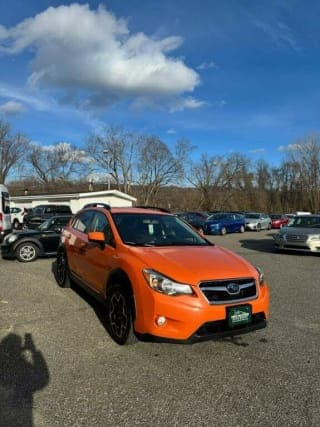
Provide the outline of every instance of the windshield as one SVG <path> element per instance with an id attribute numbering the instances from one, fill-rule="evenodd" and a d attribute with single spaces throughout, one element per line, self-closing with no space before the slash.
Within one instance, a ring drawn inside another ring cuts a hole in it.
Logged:
<path id="1" fill-rule="evenodd" d="M 260 217 L 260 215 L 255 213 L 249 213 L 244 216 L 248 219 L 259 219 Z"/>
<path id="2" fill-rule="evenodd" d="M 294 227 L 313 228 L 320 228 L 320 216 L 298 216 L 291 219 L 288 225 L 288 227 Z"/>
<path id="3" fill-rule="evenodd" d="M 208 220 L 221 220 L 226 219 L 230 216 L 228 214 L 220 213 L 215 213 L 217 214 L 213 214 L 209 216 Z"/>
<path id="4" fill-rule="evenodd" d="M 50 228 L 53 224 L 54 223 L 54 219 L 52 218 L 50 218 L 46 220 L 37 227 L 39 230 L 44 231 L 50 229 Z"/>
<path id="5" fill-rule="evenodd" d="M 281 219 L 282 217 L 282 215 L 275 214 L 271 214 L 270 217 L 270 218 L 274 220 L 275 219 Z"/>
<path id="6" fill-rule="evenodd" d="M 202 237 L 183 221 L 177 217 L 172 215 L 150 214 L 114 213 L 113 218 L 123 242 L 130 245 L 141 246 L 205 246 L 212 244 Z"/>

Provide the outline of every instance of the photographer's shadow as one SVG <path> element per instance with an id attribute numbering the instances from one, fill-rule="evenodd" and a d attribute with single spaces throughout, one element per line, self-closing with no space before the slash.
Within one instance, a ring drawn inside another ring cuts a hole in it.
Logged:
<path id="1" fill-rule="evenodd" d="M 44 388 L 49 382 L 49 372 L 48 367 L 42 354 L 35 346 L 31 334 L 25 334 L 24 343 L 20 336 L 10 332 L 0 343 L 0 424 L 7 427 L 19 426 L 30 427 L 34 426 L 33 419 L 33 396 L 35 392 Z"/>

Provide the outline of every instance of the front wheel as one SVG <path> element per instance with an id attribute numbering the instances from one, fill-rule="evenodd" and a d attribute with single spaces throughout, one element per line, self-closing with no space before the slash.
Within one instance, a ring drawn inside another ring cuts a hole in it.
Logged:
<path id="1" fill-rule="evenodd" d="M 56 280 L 59 286 L 63 288 L 69 288 L 71 284 L 68 265 L 67 259 L 66 255 L 64 251 L 60 251 L 57 255 L 56 268 Z"/>
<path id="2" fill-rule="evenodd" d="M 114 284 L 108 289 L 106 302 L 107 314 L 107 328 L 110 335 L 113 340 L 120 345 L 126 345 L 135 343 L 137 340 L 134 330 L 133 323 L 134 314 L 133 299 L 125 287 L 120 284 Z"/>
<path id="3" fill-rule="evenodd" d="M 20 244 L 17 248 L 15 252 L 16 258 L 21 262 L 31 262 L 38 258 L 39 252 L 39 250 L 37 246 L 33 243 L 29 242 L 25 242 L 25 243 Z"/>

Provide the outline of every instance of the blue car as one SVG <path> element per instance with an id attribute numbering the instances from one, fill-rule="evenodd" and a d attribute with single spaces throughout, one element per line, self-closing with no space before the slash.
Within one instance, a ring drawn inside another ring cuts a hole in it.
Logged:
<path id="1" fill-rule="evenodd" d="M 226 233 L 237 232 L 243 233 L 245 230 L 245 216 L 239 213 L 226 212 L 221 213 L 216 213 L 208 217 L 204 225 L 204 233 L 209 235 L 210 234 L 218 234 L 225 235 Z"/>

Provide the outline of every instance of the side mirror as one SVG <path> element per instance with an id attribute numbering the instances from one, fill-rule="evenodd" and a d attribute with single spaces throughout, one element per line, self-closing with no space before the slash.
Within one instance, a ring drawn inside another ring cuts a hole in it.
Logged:
<path id="1" fill-rule="evenodd" d="M 88 235 L 88 241 L 98 243 L 102 246 L 106 245 L 105 244 L 105 238 L 104 233 L 95 231 L 96 232 L 89 232 Z"/>

